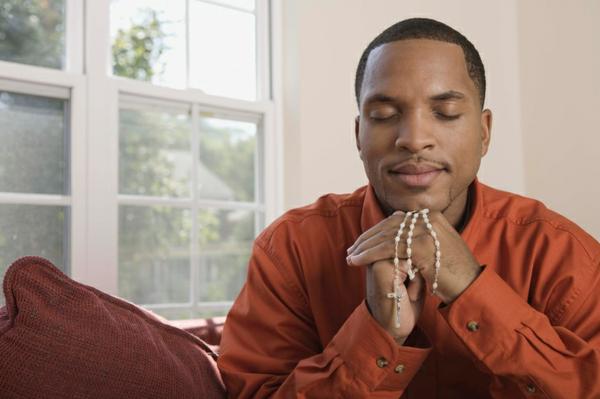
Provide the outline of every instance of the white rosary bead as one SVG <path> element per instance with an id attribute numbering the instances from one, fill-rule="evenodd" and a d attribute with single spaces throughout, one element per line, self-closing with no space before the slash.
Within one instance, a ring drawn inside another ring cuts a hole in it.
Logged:
<path id="1" fill-rule="evenodd" d="M 435 294 L 438 287 L 438 280 L 439 272 L 441 265 L 441 256 L 440 243 L 437 237 L 437 233 L 433 230 L 433 226 L 430 222 L 427 213 L 429 212 L 428 208 L 421 211 L 423 215 L 423 219 L 426 225 L 428 231 L 430 235 L 434 240 L 435 252 L 434 280 L 432 284 L 432 294 Z"/>
<path id="2" fill-rule="evenodd" d="M 405 225 L 406 220 L 410 217 L 411 213 L 407 213 L 399 229 L 395 238 L 395 245 L 394 268 L 393 288 L 393 292 L 387 293 L 387 297 L 394 300 L 395 306 L 396 315 L 395 320 L 395 324 L 396 328 L 399 328 L 401 323 L 400 306 L 400 302 L 403 296 L 401 292 L 400 270 L 399 247 L 399 243 L 401 239 Z"/>
<path id="3" fill-rule="evenodd" d="M 420 214 L 417 210 L 416 212 L 412 213 L 412 212 L 407 213 L 407 216 L 412 216 L 408 234 L 406 242 L 407 248 L 406 250 L 407 254 L 407 259 L 408 269 L 407 273 L 410 280 L 414 279 L 418 270 L 412 268 L 412 258 L 411 260 L 412 252 L 412 248 L 411 248 L 415 225 Z"/>
<path id="4" fill-rule="evenodd" d="M 440 243 L 428 217 L 429 209 L 425 209 L 418 211 L 411 211 L 406 213 L 404 218 L 400 225 L 394 240 L 395 244 L 393 291 L 394 292 L 387 293 L 387 297 L 394 300 L 395 304 L 396 316 L 395 324 L 396 328 L 400 328 L 400 302 L 403 296 L 401 292 L 400 269 L 399 247 L 406 224 L 410 217 L 410 223 L 407 234 L 406 243 L 406 252 L 407 256 L 406 263 L 408 267 L 407 275 L 411 281 L 415 278 L 418 269 L 413 269 L 412 254 L 412 245 L 415 226 L 419 216 L 421 216 L 428 232 L 434 241 L 435 253 L 434 280 L 432 284 L 432 294 L 435 294 L 438 287 L 438 277 L 441 264 L 441 256 Z"/>

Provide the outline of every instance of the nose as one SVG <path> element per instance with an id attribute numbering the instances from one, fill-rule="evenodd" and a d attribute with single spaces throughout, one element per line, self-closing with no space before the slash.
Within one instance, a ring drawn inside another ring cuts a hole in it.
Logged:
<path id="1" fill-rule="evenodd" d="M 424 115 L 417 111 L 412 112 L 407 112 L 398 126 L 397 136 L 395 142 L 395 147 L 400 150 L 404 150 L 414 154 L 417 154 L 427 149 L 432 149 L 435 145 L 435 139 L 431 124 Z"/>

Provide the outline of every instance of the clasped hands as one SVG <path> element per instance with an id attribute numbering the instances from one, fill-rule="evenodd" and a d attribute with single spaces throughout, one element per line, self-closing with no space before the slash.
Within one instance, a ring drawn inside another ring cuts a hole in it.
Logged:
<path id="1" fill-rule="evenodd" d="M 434 243 L 421 218 L 415 225 L 412 241 L 412 266 L 420 271 L 413 281 L 407 280 L 408 267 L 406 260 L 406 232 L 399 244 L 401 278 L 406 283 L 401 285 L 403 299 L 400 303 L 401 323 L 399 329 L 395 325 L 395 303 L 386 296 L 393 290 L 393 260 L 395 253 L 395 243 L 394 239 L 405 216 L 405 212 L 397 211 L 362 234 L 348 250 L 347 263 L 352 266 L 367 266 L 367 287 L 366 300 L 371 313 L 381 326 L 389 332 L 398 344 L 402 345 L 415 326 L 423 307 L 426 291 L 430 291 L 434 278 L 435 250 Z M 442 213 L 431 211 L 428 216 L 440 243 L 441 254 L 441 265 L 436 293 L 444 303 L 449 304 L 461 294 L 479 275 L 481 268 L 464 241 Z"/>

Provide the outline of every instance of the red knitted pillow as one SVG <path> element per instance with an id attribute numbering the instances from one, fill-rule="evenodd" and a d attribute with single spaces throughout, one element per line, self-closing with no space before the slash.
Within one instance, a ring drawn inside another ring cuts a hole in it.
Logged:
<path id="1" fill-rule="evenodd" d="M 215 355 L 205 343 L 193 335 L 163 323 L 132 304 L 71 280 L 46 260 L 34 257 L 26 257 L 17 261 L 7 270 L 3 286 L 6 299 L 6 310 L 0 314 L 0 398 L 125 398 L 222 398 L 226 396 L 214 359 Z"/>

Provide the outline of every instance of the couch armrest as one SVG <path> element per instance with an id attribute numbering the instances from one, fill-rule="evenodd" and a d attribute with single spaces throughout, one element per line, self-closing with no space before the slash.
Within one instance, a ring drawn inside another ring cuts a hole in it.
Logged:
<path id="1" fill-rule="evenodd" d="M 169 324 L 176 327 L 184 330 L 198 337 L 210 345 L 217 346 L 219 345 L 225 320 L 225 316 L 221 317 L 217 317 L 205 319 L 177 320 L 173 320 L 169 321 Z"/>

